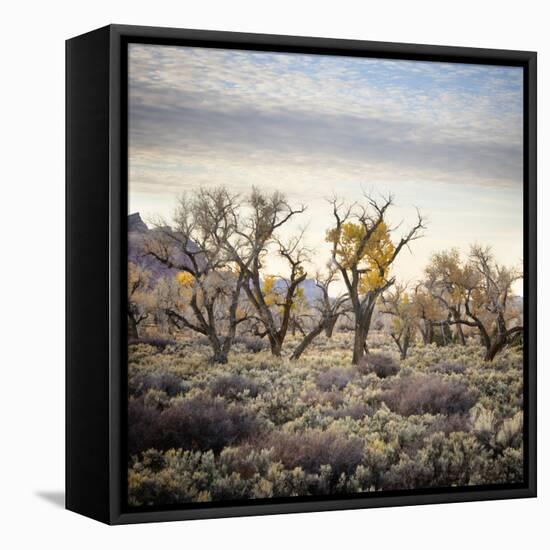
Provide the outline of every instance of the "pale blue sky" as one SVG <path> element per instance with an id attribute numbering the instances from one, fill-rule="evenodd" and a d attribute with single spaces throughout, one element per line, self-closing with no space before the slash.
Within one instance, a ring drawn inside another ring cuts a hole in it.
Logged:
<path id="1" fill-rule="evenodd" d="M 465 251 L 472 242 L 492 245 L 499 261 L 516 265 L 522 260 L 522 68 L 257 52 L 132 44 L 129 55 L 130 100 L 129 125 L 129 211 L 139 211 L 145 219 L 158 214 L 170 217 L 178 194 L 202 186 L 226 185 L 237 192 L 247 193 L 252 185 L 285 191 L 291 201 L 307 203 L 308 211 L 292 226 L 287 227 L 287 233 L 307 224 L 307 240 L 315 252 L 312 269 L 323 266 L 329 255 L 323 236 L 330 222 L 330 210 L 325 198 L 335 194 L 350 200 L 359 199 L 363 190 L 375 193 L 394 193 L 397 205 L 392 215 L 393 222 L 413 222 L 416 206 L 427 216 L 429 225 L 425 238 L 414 243 L 412 255 L 405 251 L 396 267 L 399 277 L 412 281 L 419 277 L 432 252 L 455 245 Z M 266 268 L 275 273 L 282 268 L 274 258 Z"/>

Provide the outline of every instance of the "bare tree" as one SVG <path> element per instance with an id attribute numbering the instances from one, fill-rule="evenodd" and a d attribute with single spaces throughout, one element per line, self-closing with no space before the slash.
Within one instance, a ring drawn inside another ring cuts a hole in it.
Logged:
<path id="1" fill-rule="evenodd" d="M 521 313 L 511 305 L 510 300 L 513 294 L 512 287 L 514 283 L 522 278 L 522 273 L 515 269 L 497 264 L 489 247 L 471 246 L 470 259 L 475 269 L 479 272 L 481 279 L 478 297 L 475 292 L 466 294 L 465 307 L 468 317 L 475 322 L 487 350 L 485 359 L 491 361 L 503 348 L 509 344 L 513 336 L 523 332 Z M 482 304 L 481 308 L 476 303 L 477 299 Z M 475 309 L 482 309 L 476 316 Z"/>
<path id="2" fill-rule="evenodd" d="M 417 320 L 418 329 L 422 337 L 423 343 L 427 345 L 431 344 L 434 339 L 434 328 L 441 325 L 447 317 L 448 311 L 433 296 L 424 284 L 420 283 L 415 286 L 411 297 L 413 305 L 413 310 Z"/>
<path id="3" fill-rule="evenodd" d="M 165 285 L 160 294 L 163 311 L 174 325 L 181 329 L 188 329 L 207 337 L 213 351 L 212 362 L 225 363 L 236 333 L 237 326 L 249 318 L 242 306 L 241 293 L 246 280 L 245 273 L 240 272 L 221 244 L 231 238 L 235 230 L 232 220 L 232 213 L 237 199 L 223 188 L 211 190 L 200 190 L 191 197 L 181 196 L 174 218 L 174 228 L 169 228 L 161 220 L 147 243 L 147 253 L 169 269 L 178 271 L 177 280 Z"/>
<path id="4" fill-rule="evenodd" d="M 426 275 L 425 285 L 431 295 L 441 306 L 447 310 L 450 323 L 446 321 L 440 322 L 454 325 L 456 331 L 455 338 L 460 344 L 465 345 L 465 337 L 461 321 L 465 315 L 464 306 L 464 287 L 471 275 L 471 266 L 467 265 L 463 266 L 460 260 L 459 250 L 453 248 L 449 251 L 444 251 L 433 255 L 431 260 L 425 271 Z"/>
<path id="5" fill-rule="evenodd" d="M 301 234 L 285 242 L 278 237 L 277 230 L 297 215 L 305 211 L 305 205 L 295 208 L 290 205 L 282 193 L 278 192 L 267 195 L 254 188 L 242 209 L 235 205 L 232 211 L 233 238 L 218 239 L 220 245 L 236 265 L 243 280 L 243 289 L 255 312 L 255 319 L 258 325 L 257 335 L 268 338 L 272 354 L 280 357 L 289 326 L 293 307 L 299 286 L 307 277 L 304 267 L 308 254 Z M 288 264 L 288 274 L 280 277 L 282 291 L 278 292 L 275 302 L 266 299 L 263 264 L 268 253 L 278 254 Z"/>
<path id="6" fill-rule="evenodd" d="M 153 308 L 153 303 L 150 293 L 151 273 L 144 268 L 129 261 L 128 268 L 128 293 L 127 304 L 128 326 L 128 334 L 130 338 L 139 339 L 139 325 L 149 317 Z"/>
<path id="7" fill-rule="evenodd" d="M 379 296 L 393 284 L 395 280 L 389 275 L 390 268 L 402 249 L 421 236 L 421 231 L 424 227 L 423 219 L 419 212 L 416 224 L 394 245 L 390 237 L 393 230 L 386 223 L 387 212 L 394 202 L 391 196 L 378 201 L 365 194 L 365 203 L 346 205 L 337 199 L 331 200 L 334 220 L 334 225 L 327 235 L 327 241 L 332 244 L 332 260 L 339 271 L 346 286 L 355 319 L 354 345 L 352 363 L 357 364 L 365 354 L 367 339 L 374 309 Z"/>
<path id="8" fill-rule="evenodd" d="M 291 312 L 289 323 L 289 329 L 293 337 L 298 333 L 305 336 L 304 321 L 310 317 L 310 306 L 309 301 L 305 294 L 305 290 L 303 286 L 299 286 L 296 291 Z"/>
<path id="9" fill-rule="evenodd" d="M 299 358 L 316 337 L 329 329 L 331 333 L 338 319 L 346 310 L 346 304 L 348 303 L 347 294 L 342 294 L 334 298 L 329 295 L 329 287 L 336 279 L 336 273 L 334 269 L 329 269 L 328 274 L 324 276 L 317 273 L 315 283 L 320 292 L 320 296 L 315 301 L 312 308 L 317 314 L 312 326 L 308 332 L 304 332 L 303 338 L 291 355 L 291 359 L 295 360 Z"/>
<path id="10" fill-rule="evenodd" d="M 407 291 L 406 287 L 402 285 L 396 284 L 382 295 L 382 301 L 384 308 L 382 312 L 392 317 L 390 328 L 390 336 L 397 346 L 402 360 L 406 358 L 408 350 L 413 340 L 416 329 L 415 319 L 416 321 L 415 305 Z"/>
<path id="11" fill-rule="evenodd" d="M 440 271 L 435 281 L 435 287 L 452 286 L 454 294 L 464 313 L 464 318 L 453 315 L 449 320 L 449 324 L 459 324 L 477 329 L 482 345 L 486 348 L 485 361 L 492 361 L 499 352 L 510 343 L 514 336 L 523 332 L 521 313 L 511 302 L 513 295 L 513 284 L 522 277 L 521 272 L 496 263 L 491 248 L 473 245 L 467 262 L 462 262 L 457 251 L 452 252 L 456 267 L 451 271 Z"/>

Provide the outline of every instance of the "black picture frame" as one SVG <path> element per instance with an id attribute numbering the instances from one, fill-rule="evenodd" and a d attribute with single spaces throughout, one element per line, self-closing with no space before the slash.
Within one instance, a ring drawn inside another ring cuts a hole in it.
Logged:
<path id="1" fill-rule="evenodd" d="M 117 25 L 110 25 L 66 41 L 66 508 L 109 524 L 116 524 L 395 506 L 536 497 L 536 195 L 537 145 L 537 57 L 535 52 L 392 43 Z M 293 52 L 398 59 L 520 66 L 524 69 L 524 314 L 526 319 L 524 359 L 524 416 L 525 481 L 522 485 L 448 488 L 410 492 L 402 491 L 321 498 L 315 497 L 188 505 L 170 508 L 138 511 L 128 509 L 124 504 L 126 471 L 125 450 L 127 337 L 125 328 L 127 243 L 127 45 L 133 42 L 281 52 Z"/>

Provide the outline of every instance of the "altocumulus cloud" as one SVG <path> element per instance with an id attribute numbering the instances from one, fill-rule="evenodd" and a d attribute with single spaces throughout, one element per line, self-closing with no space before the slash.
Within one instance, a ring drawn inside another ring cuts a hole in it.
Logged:
<path id="1" fill-rule="evenodd" d="M 130 46 L 130 183 L 135 192 L 168 193 L 189 186 L 224 183 L 247 189 L 251 184 L 277 185 L 289 189 L 316 180 L 329 187 L 339 181 L 364 181 L 366 177 L 389 183 L 396 180 L 455 183 L 511 189 L 522 185 L 522 74 L 520 68 L 368 59 L 144 45 Z"/>

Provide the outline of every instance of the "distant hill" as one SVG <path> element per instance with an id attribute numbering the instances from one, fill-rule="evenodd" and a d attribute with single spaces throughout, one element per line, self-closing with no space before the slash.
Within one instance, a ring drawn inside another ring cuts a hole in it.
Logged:
<path id="1" fill-rule="evenodd" d="M 179 270 L 172 268 L 168 268 L 153 257 L 147 254 L 147 248 L 146 244 L 148 240 L 155 236 L 158 231 L 157 229 L 149 229 L 147 225 L 143 222 L 139 213 L 133 213 L 128 216 L 128 260 L 131 262 L 144 268 L 151 272 L 153 277 L 153 282 L 162 278 L 170 278 L 175 277 Z M 183 252 L 174 244 L 171 254 L 176 263 L 183 265 L 188 265 L 189 260 Z M 192 249 L 197 249 L 195 244 Z"/>
<path id="2" fill-rule="evenodd" d="M 304 295 L 308 302 L 311 304 L 322 297 L 322 291 L 317 287 L 314 279 L 306 279 L 298 286 L 304 290 Z M 286 290 L 287 286 L 284 279 L 276 279 L 275 287 L 280 290 Z"/>
<path id="3" fill-rule="evenodd" d="M 153 283 L 162 278 L 172 278 L 176 276 L 179 270 L 168 268 L 163 264 L 148 254 L 146 244 L 148 239 L 154 237 L 158 229 L 150 229 L 142 219 L 139 213 L 133 213 L 128 216 L 128 260 L 133 263 L 141 266 L 151 272 L 153 277 Z M 299 285 L 304 291 L 304 295 L 310 304 L 314 302 L 322 296 L 322 292 L 316 285 L 314 279 L 307 279 Z M 185 265 L 189 262 L 188 258 L 174 245 L 172 253 L 173 258 L 180 264 Z M 286 284 L 284 280 L 278 279 L 274 286 L 281 290 L 286 289 Z M 198 250 L 197 244 L 192 243 L 191 250 Z"/>
<path id="4" fill-rule="evenodd" d="M 142 233 L 148 232 L 149 230 L 147 226 L 143 221 L 139 213 L 133 213 L 128 216 L 128 232 L 131 233 L 139 232 Z"/>

